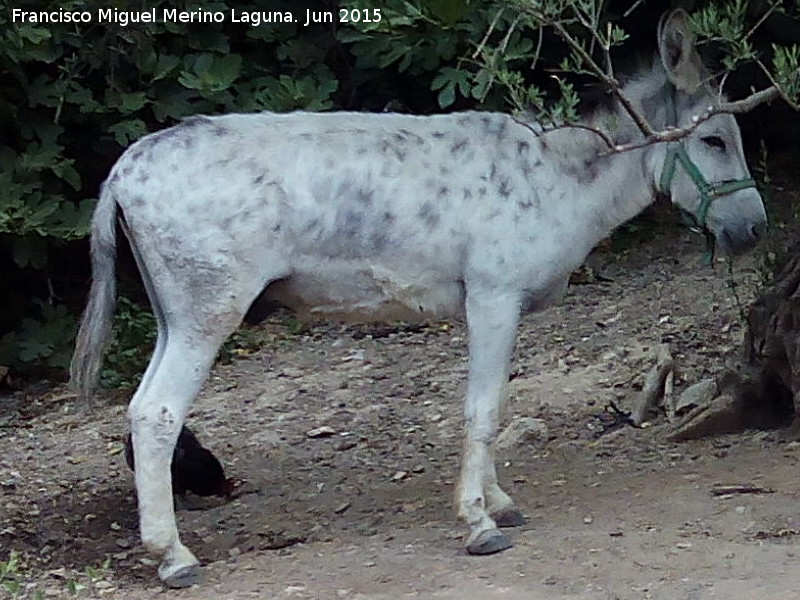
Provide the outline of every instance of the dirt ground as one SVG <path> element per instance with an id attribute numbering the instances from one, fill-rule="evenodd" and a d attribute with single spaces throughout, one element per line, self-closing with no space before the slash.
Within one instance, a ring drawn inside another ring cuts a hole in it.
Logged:
<path id="1" fill-rule="evenodd" d="M 17 552 L 18 597 L 144 599 L 170 596 L 176 599 L 535 599 L 800 599 L 799 443 L 783 440 L 780 432 L 751 431 L 683 443 L 668 442 L 669 427 L 662 415 L 644 429 L 617 425 L 607 407 L 611 401 L 629 410 L 659 342 L 669 343 L 678 365 L 677 390 L 720 371 L 737 358 L 744 331 L 724 263 L 703 265 L 703 239 L 674 225 L 636 232 L 590 257 L 591 268 L 557 307 L 524 318 L 517 346 L 507 421 L 526 416 L 540 419 L 538 429 L 501 453 L 499 477 L 528 518 L 524 526 L 510 531 L 515 547 L 499 555 L 477 558 L 462 553 L 464 528 L 453 519 L 452 498 L 460 448 L 462 396 L 467 365 L 464 328 L 459 323 L 437 322 L 420 327 L 321 325 L 296 334 L 289 318 L 277 314 L 259 327 L 263 349 L 216 368 L 188 421 L 241 485 L 235 500 L 207 502 L 204 509 L 178 512 L 182 537 L 207 566 L 205 582 L 199 587 L 167 592 L 157 583 L 154 561 L 139 547 L 133 482 L 120 453 L 127 428 L 124 406 L 110 393 L 89 422 L 77 414 L 63 388 L 26 390 L 0 400 L 0 562 Z M 749 301 L 759 276 L 757 255 L 738 261 L 734 275 L 741 302 Z M 743 486 L 721 494 L 719 485 Z M 328 435 L 308 436 L 323 425 Z"/>

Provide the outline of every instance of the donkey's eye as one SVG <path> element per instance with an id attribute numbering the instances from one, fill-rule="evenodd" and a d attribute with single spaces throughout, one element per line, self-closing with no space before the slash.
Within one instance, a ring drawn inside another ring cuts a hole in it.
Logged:
<path id="1" fill-rule="evenodd" d="M 724 151 L 726 147 L 725 141 L 719 136 L 706 136 L 701 138 L 703 142 L 707 145 Z"/>

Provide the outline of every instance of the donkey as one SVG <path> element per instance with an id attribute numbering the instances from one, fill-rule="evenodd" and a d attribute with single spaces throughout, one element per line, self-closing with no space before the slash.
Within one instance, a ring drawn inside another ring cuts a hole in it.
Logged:
<path id="1" fill-rule="evenodd" d="M 92 221 L 93 282 L 72 365 L 72 378 L 82 398 L 92 393 L 115 305 L 115 225 L 119 223 L 131 246 L 156 317 L 158 333 L 154 354 L 128 409 L 134 445 L 141 537 L 145 546 L 162 559 L 157 573 L 168 586 L 190 585 L 201 572 L 197 558 L 180 542 L 171 498 L 170 459 L 185 416 L 208 374 L 219 347 L 238 325 L 259 293 L 309 318 L 368 320 L 413 320 L 462 316 L 466 319 L 470 360 L 465 407 L 466 435 L 456 499 L 458 515 L 468 524 L 467 553 L 480 555 L 498 552 L 512 546 L 500 527 L 522 524 L 523 516 L 499 485 L 494 464 L 496 433 L 506 394 L 510 360 L 521 312 L 540 310 L 564 294 L 569 276 L 599 240 L 649 205 L 660 190 L 711 232 L 722 249 L 736 254 L 753 246 L 766 228 L 765 210 L 745 164 L 739 130 L 732 115 L 713 116 L 680 143 L 651 145 L 611 155 L 594 132 L 573 127 L 546 131 L 534 121 L 524 123 L 502 113 L 471 112 L 425 117 L 391 114 L 294 112 L 197 117 L 137 141 L 116 163 L 103 187 Z M 706 81 L 684 12 L 668 14 L 659 28 L 657 60 L 624 85 L 624 92 L 653 126 L 685 125 L 721 97 Z M 586 114 L 584 124 L 610 131 L 617 144 L 640 139 L 634 122 L 618 103 Z"/>

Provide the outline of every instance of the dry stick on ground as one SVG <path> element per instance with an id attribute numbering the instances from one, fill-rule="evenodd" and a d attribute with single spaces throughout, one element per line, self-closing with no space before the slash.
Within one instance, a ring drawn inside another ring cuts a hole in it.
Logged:
<path id="1" fill-rule="evenodd" d="M 638 426 L 645 422 L 650 411 L 655 408 L 667 389 L 672 387 L 672 383 L 669 377 L 674 369 L 674 360 L 670 352 L 668 344 L 661 344 L 658 350 L 656 364 L 647 375 L 642 389 L 631 416 L 633 423 Z"/>

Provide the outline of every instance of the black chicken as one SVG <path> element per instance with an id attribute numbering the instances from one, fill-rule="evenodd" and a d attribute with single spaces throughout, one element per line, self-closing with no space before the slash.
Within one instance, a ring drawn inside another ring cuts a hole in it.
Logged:
<path id="1" fill-rule="evenodd" d="M 195 435 L 188 427 L 184 426 L 179 435 L 173 455 L 171 466 L 171 473 L 173 494 L 183 497 L 187 491 L 200 496 L 218 496 L 230 498 L 235 488 L 233 480 L 226 478 L 222 467 L 218 459 L 207 449 L 202 446 Z M 126 441 L 125 458 L 130 469 L 135 470 L 132 436 L 129 434 Z"/>

